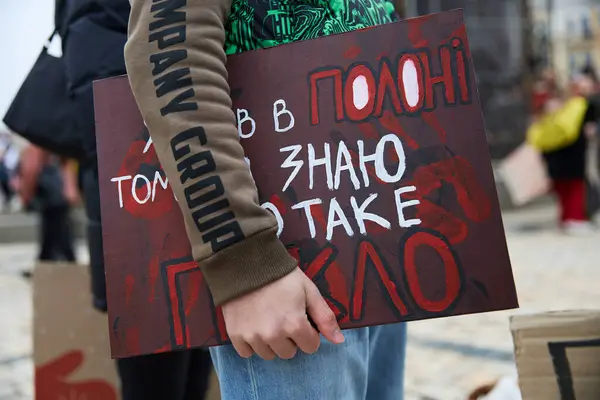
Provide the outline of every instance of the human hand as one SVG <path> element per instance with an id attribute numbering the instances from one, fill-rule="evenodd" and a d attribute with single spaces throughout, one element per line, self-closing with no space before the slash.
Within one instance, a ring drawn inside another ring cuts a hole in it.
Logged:
<path id="1" fill-rule="evenodd" d="M 222 308 L 228 335 L 240 357 L 249 358 L 255 353 L 265 360 L 271 360 L 278 356 L 283 359 L 290 359 L 294 357 L 298 348 L 309 355 L 316 352 L 320 344 L 319 332 L 332 343 L 339 344 L 345 340 L 340 330 L 335 315 L 324 300 L 315 284 L 297 267 L 292 273 L 262 288 L 226 303 Z M 310 324 L 309 316 L 316 325 L 318 331 Z"/>
<path id="2" fill-rule="evenodd" d="M 79 194 L 77 190 L 75 189 L 69 188 L 65 188 L 64 193 L 65 197 L 67 201 L 70 206 L 76 206 L 79 204 L 80 200 Z"/>

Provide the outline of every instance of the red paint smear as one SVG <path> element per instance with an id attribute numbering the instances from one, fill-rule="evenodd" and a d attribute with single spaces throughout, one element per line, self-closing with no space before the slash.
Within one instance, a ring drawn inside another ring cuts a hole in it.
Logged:
<path id="1" fill-rule="evenodd" d="M 343 272 L 339 264 L 335 261 L 333 261 L 327 270 L 325 274 L 326 279 L 329 285 L 331 295 L 335 299 L 340 303 L 347 309 L 348 309 L 350 305 L 350 301 L 347 287 L 347 283 Z M 349 315 L 346 315 L 343 319 L 339 321 L 340 323 L 349 322 Z"/>
<path id="2" fill-rule="evenodd" d="M 368 164 L 367 166 L 366 164 L 367 174 L 370 176 L 377 182 L 380 184 L 385 185 L 387 185 L 387 183 L 381 180 L 377 175 L 377 174 L 375 170 L 375 166 L 372 164 Z"/>
<path id="3" fill-rule="evenodd" d="M 331 259 L 334 255 L 334 251 L 332 247 L 325 247 L 305 269 L 305 273 L 311 280 L 315 278 L 316 274 L 319 273 L 328 262 L 330 262 L 325 271 L 324 277 L 328 284 L 331 296 L 348 309 L 349 305 L 349 297 L 345 277 L 339 265 L 336 261 Z M 338 314 L 341 313 L 333 303 L 328 302 L 331 308 Z M 291 251 L 297 252 L 299 248 L 295 248 Z M 346 318 L 349 322 L 348 316 Z"/>
<path id="4" fill-rule="evenodd" d="M 466 26 L 463 24 L 452 32 L 450 35 L 450 37 L 446 39 L 443 43 L 444 44 L 448 44 L 451 40 L 455 38 L 459 38 L 463 40 L 467 37 Z"/>
<path id="5" fill-rule="evenodd" d="M 186 301 L 185 308 L 185 312 L 186 316 L 189 315 L 192 309 L 197 302 L 199 297 L 200 291 L 201 286 L 203 281 L 203 275 L 199 271 L 192 273 L 188 274 L 188 297 Z"/>
<path id="6" fill-rule="evenodd" d="M 409 21 L 409 39 L 413 45 L 413 47 L 429 47 L 429 42 L 423 38 L 422 27 L 435 15 L 431 14 L 433 15 L 423 16 L 418 19 Z M 466 29 L 464 23 L 460 27 L 453 31 L 451 35 L 455 37 L 459 37 L 463 38 L 466 37 Z"/>
<path id="7" fill-rule="evenodd" d="M 217 329 L 218 327 L 220 337 L 222 341 L 227 341 L 228 339 L 225 320 L 222 312 L 222 308 L 217 306 L 216 310 L 217 322 Z"/>
<path id="8" fill-rule="evenodd" d="M 64 378 L 75 372 L 83 363 L 84 359 L 84 353 L 80 350 L 73 350 L 62 355 L 38 367 L 37 369 L 51 376 Z"/>
<path id="9" fill-rule="evenodd" d="M 408 310 L 399 295 L 395 284 L 391 279 L 383 263 L 380 255 L 370 242 L 365 241 L 360 243 L 357 259 L 356 272 L 354 284 L 353 301 L 353 306 L 350 311 L 354 320 L 362 318 L 364 310 L 363 305 L 363 299 L 366 288 L 366 280 L 367 260 L 369 260 L 377 272 L 380 280 L 383 284 L 389 298 L 393 303 L 395 307 L 399 312 L 403 316 L 408 314 Z"/>
<path id="10" fill-rule="evenodd" d="M 398 162 L 399 160 L 399 158 L 397 153 L 394 148 L 390 147 L 388 147 L 386 151 L 389 159 L 394 162 Z"/>
<path id="11" fill-rule="evenodd" d="M 173 194 L 170 188 L 163 189 L 159 181 L 157 182 L 155 200 L 150 199 L 144 204 L 138 204 L 134 199 L 131 192 L 131 187 L 133 183 L 133 179 L 121 182 L 122 188 L 122 194 L 124 209 L 134 216 L 144 219 L 153 219 L 158 218 L 167 213 L 171 210 L 174 202 Z M 137 175 L 142 164 L 156 165 L 157 169 L 161 167 L 153 147 L 144 155 L 143 151 L 146 145 L 146 141 L 136 141 L 131 144 L 121 165 L 117 176 L 133 176 Z M 138 198 L 144 199 L 148 193 L 147 186 L 145 183 L 142 187 L 135 189 Z M 150 186 L 153 187 L 154 174 L 148 178 L 150 182 Z M 117 183 L 113 183 L 117 192 L 118 190 Z"/>
<path id="12" fill-rule="evenodd" d="M 278 195 L 274 194 L 273 194 L 270 199 L 269 201 L 276 207 L 281 215 L 285 215 L 287 211 L 287 207 L 286 207 L 284 202 L 283 201 Z"/>
<path id="13" fill-rule="evenodd" d="M 428 47 L 428 41 L 423 38 L 422 35 L 421 28 L 424 21 L 420 20 L 409 24 L 409 32 L 408 37 L 412 44 L 414 48 L 423 47 Z"/>
<path id="14" fill-rule="evenodd" d="M 368 163 L 366 164 L 367 174 L 377 182 L 381 184 L 387 184 L 381 180 L 377 175 L 375 171 L 374 165 L 372 163 Z M 359 155 L 354 151 L 353 150 L 349 150 L 350 155 L 351 155 L 353 167 L 360 168 Z"/>
<path id="15" fill-rule="evenodd" d="M 126 305 L 129 305 L 131 297 L 133 291 L 133 287 L 135 282 L 135 278 L 132 274 L 128 274 L 125 278 L 125 297 Z"/>
<path id="16" fill-rule="evenodd" d="M 465 222 L 456 216 L 439 206 L 426 199 L 422 199 L 416 207 L 418 218 L 422 221 L 421 226 L 441 233 L 451 244 L 457 244 L 462 242 L 467 238 L 468 232 L 468 227 Z"/>
<path id="17" fill-rule="evenodd" d="M 337 100 L 334 102 L 336 119 L 340 120 L 344 119 L 343 85 L 342 71 L 338 68 L 330 70 L 322 70 L 311 73 L 309 78 L 310 82 L 310 108 L 311 124 L 318 125 L 320 121 L 319 111 L 318 90 L 317 82 L 321 79 L 330 78 L 334 78 L 334 98 Z"/>
<path id="18" fill-rule="evenodd" d="M 441 141 L 444 143 L 446 142 L 447 134 L 445 130 L 434 113 L 429 112 L 425 112 L 421 114 L 423 119 L 431 128 L 435 130 Z"/>
<path id="19" fill-rule="evenodd" d="M 491 211 L 491 204 L 483 188 L 479 183 L 474 169 L 470 163 L 462 157 L 457 156 L 426 166 L 421 167 L 415 171 L 414 180 L 420 194 L 424 195 L 433 191 L 441 186 L 441 181 L 445 181 L 453 186 L 456 192 L 457 198 L 467 217 L 476 222 L 481 222 L 489 218 Z"/>
<path id="20" fill-rule="evenodd" d="M 376 223 L 372 221 L 366 221 L 365 223 L 365 227 L 369 235 L 373 235 L 382 234 L 388 232 L 389 232 L 389 230 Z"/>
<path id="21" fill-rule="evenodd" d="M 328 260 L 333 254 L 333 247 L 327 247 L 322 250 L 308 266 L 305 271 L 306 276 L 310 278 L 311 280 L 315 278 L 316 274 L 321 270 Z"/>
<path id="22" fill-rule="evenodd" d="M 299 249 L 298 247 L 291 247 L 293 248 L 288 248 L 288 252 L 298 263 L 300 259 Z"/>
<path id="23" fill-rule="evenodd" d="M 418 149 L 419 147 L 418 143 L 412 139 L 409 135 L 407 135 L 404 129 L 400 123 L 391 111 L 385 110 L 383 114 L 379 121 L 386 129 L 397 135 L 403 139 L 406 145 L 413 149 Z"/>
<path id="24" fill-rule="evenodd" d="M 314 219 L 321 225 L 323 229 L 327 229 L 327 224 L 324 212 L 323 207 L 320 203 L 316 205 L 312 205 L 311 208 L 311 213 Z"/>
<path id="25" fill-rule="evenodd" d="M 103 400 L 117 400 L 117 392 L 113 385 L 106 381 L 101 379 L 75 380 L 71 375 L 75 373 L 84 365 L 85 357 L 81 350 L 74 350 L 65 353 L 35 368 L 35 398 L 39 400 L 72 399 Z"/>
<path id="26" fill-rule="evenodd" d="M 349 48 L 349 49 L 345 51 L 343 57 L 347 59 L 353 59 L 359 56 L 362 50 L 359 46 L 356 45 Z"/>
<path id="27" fill-rule="evenodd" d="M 387 57 L 387 53 L 383 52 L 381 53 L 380 53 L 376 56 L 376 60 L 380 61 L 382 59 L 386 57 Z"/>
<path id="28" fill-rule="evenodd" d="M 177 275 L 180 273 L 193 270 L 198 268 L 197 262 L 193 261 L 169 266 L 167 270 L 167 279 L 168 295 L 170 299 L 171 311 L 176 345 L 180 346 L 184 344 L 184 333 L 182 323 L 182 317 L 180 314 L 180 302 L 183 299 L 179 299 L 177 291 Z"/>
<path id="29" fill-rule="evenodd" d="M 126 347 L 129 353 L 133 353 L 140 354 L 140 332 L 139 328 L 135 327 L 131 327 L 126 330 L 125 339 L 126 343 Z"/>
<path id="30" fill-rule="evenodd" d="M 377 257 L 372 259 L 376 267 L 381 280 L 383 283 L 390 298 L 394 304 L 396 308 L 402 315 L 408 315 L 408 310 L 399 295 L 397 291 L 397 287 L 395 283 L 388 274 L 388 273 L 380 259 L 379 260 L 380 255 L 373 249 L 373 253 L 371 257 Z M 372 247 L 372 245 L 367 242 L 367 247 Z"/>
<path id="31" fill-rule="evenodd" d="M 474 169 L 468 161 L 461 157 L 455 157 L 420 167 L 415 172 L 413 179 L 413 185 L 417 187 L 417 192 L 404 194 L 407 199 L 415 198 L 420 200 L 420 204 L 416 205 L 418 218 L 422 220 L 422 226 L 438 231 L 448 239 L 453 245 L 465 240 L 468 234 L 468 227 L 463 220 L 423 197 L 440 188 L 443 181 L 453 186 L 459 203 L 467 217 L 476 222 L 481 222 L 489 218 L 491 211 L 491 203 L 482 187 L 478 182 Z"/>
<path id="32" fill-rule="evenodd" d="M 170 351 L 171 349 L 172 351 L 172 347 L 170 344 L 166 344 L 153 352 L 153 354 L 158 354 Z"/>
<path id="33" fill-rule="evenodd" d="M 360 123 L 358 127 L 365 137 L 368 138 L 378 140 L 382 137 L 381 136 L 374 125 L 370 123 Z"/>
<path id="34" fill-rule="evenodd" d="M 458 266 L 454 257 L 446 242 L 439 238 L 427 232 L 418 232 L 409 238 L 405 245 L 405 254 L 403 262 L 406 278 L 415 302 L 423 309 L 430 312 L 442 312 L 448 309 L 454 302 L 460 294 L 462 286 Z M 441 259 L 445 270 L 445 295 L 442 300 L 434 301 L 427 298 L 423 292 L 420 284 L 418 270 L 415 263 L 416 255 L 416 249 L 420 246 L 428 246 L 436 251 Z"/>
<path id="35" fill-rule="evenodd" d="M 172 310 L 173 318 L 175 341 L 177 345 L 183 345 L 183 334 L 181 324 L 181 316 L 179 313 L 179 300 L 176 288 L 176 280 L 175 275 L 171 273 L 171 268 L 169 268 L 168 275 L 168 286 L 170 302 Z"/>
<path id="36" fill-rule="evenodd" d="M 177 259 L 189 257 L 190 254 L 189 245 L 184 245 L 181 242 L 181 238 L 176 235 L 170 235 L 165 236 L 165 230 L 158 228 L 156 233 L 157 237 L 157 241 L 155 242 L 162 241 L 162 246 L 159 257 L 159 263 L 161 259 L 162 260 Z M 150 227 L 155 227 L 155 225 L 150 225 Z"/>
<path id="37" fill-rule="evenodd" d="M 324 298 L 325 301 L 328 306 L 333 312 L 336 317 L 340 323 L 346 321 L 344 320 L 349 320 L 348 316 L 343 317 L 345 318 L 338 319 L 340 318 L 341 311 L 337 306 L 336 304 L 329 300 L 329 298 Z"/>
<path id="38" fill-rule="evenodd" d="M 189 325 L 186 325 L 186 344 L 187 348 L 189 348 L 191 347 L 190 342 L 190 330 Z"/>
<path id="39" fill-rule="evenodd" d="M 158 256 L 153 256 L 150 261 L 148 269 L 148 274 L 149 284 L 150 290 L 148 300 L 149 303 L 153 303 L 155 299 L 155 287 L 159 272 L 160 265 Z"/>

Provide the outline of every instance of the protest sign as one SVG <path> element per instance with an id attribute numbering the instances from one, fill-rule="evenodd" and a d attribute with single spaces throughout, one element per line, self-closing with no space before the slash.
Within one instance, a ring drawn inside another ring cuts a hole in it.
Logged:
<path id="1" fill-rule="evenodd" d="M 600 389 L 600 312 L 596 310 L 570 310 L 565 311 L 513 316 L 510 324 L 515 346 L 515 358 L 519 375 L 519 384 L 524 400 L 590 400 L 599 398 Z"/>
<path id="2" fill-rule="evenodd" d="M 518 306 L 477 93 L 462 11 L 454 11 L 233 56 L 228 59 L 229 82 L 240 137 L 263 207 L 273 212 L 278 222 L 280 238 L 308 276 L 315 282 L 345 328 L 504 309 Z M 228 343 L 222 314 L 215 309 L 197 263 L 192 258 L 180 211 L 159 163 L 125 76 L 96 82 L 95 95 L 104 244 L 107 274 L 112 354 L 119 357 Z M 214 206 L 215 221 L 225 224 L 227 210 Z M 163 74 L 179 73 L 175 64 Z M 177 102 L 177 91 L 168 98 Z"/>
<path id="3" fill-rule="evenodd" d="M 72 399 L 107 400 L 120 400 L 116 363 L 110 357 L 108 333 L 106 329 L 108 316 L 93 309 L 89 285 L 90 279 L 88 266 L 56 263 L 43 263 L 36 266 L 33 276 L 34 298 L 34 334 L 35 398 L 39 400 Z"/>
<path id="4" fill-rule="evenodd" d="M 499 170 L 510 195 L 512 202 L 515 206 L 522 206 L 544 195 L 548 194 L 551 188 L 551 182 L 541 153 L 528 144 L 524 143 L 516 149 L 507 157 L 501 162 Z"/>

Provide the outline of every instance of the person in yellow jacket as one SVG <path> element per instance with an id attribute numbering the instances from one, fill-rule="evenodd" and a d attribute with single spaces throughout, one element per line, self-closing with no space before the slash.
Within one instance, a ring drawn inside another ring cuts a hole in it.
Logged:
<path id="1" fill-rule="evenodd" d="M 586 160 L 587 136 L 593 132 L 592 126 L 600 117 L 599 99 L 594 94 L 594 82 L 588 75 L 584 74 L 573 77 L 570 85 L 570 97 L 562 104 L 555 99 L 547 101 L 545 109 L 546 115 L 540 117 L 528 132 L 528 142 L 541 151 L 546 162 L 549 175 L 553 183 L 553 189 L 559 201 L 561 227 L 567 234 L 585 234 L 590 232 L 592 228 L 586 206 Z"/>

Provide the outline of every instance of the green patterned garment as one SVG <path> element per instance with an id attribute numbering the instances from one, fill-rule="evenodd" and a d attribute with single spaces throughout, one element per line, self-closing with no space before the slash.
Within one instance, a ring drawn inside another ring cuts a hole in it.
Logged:
<path id="1" fill-rule="evenodd" d="M 227 54 L 231 54 L 324 36 L 346 32 L 366 27 L 383 24 L 397 20 L 393 4 L 385 0 L 233 0 L 231 13 L 228 23 L 225 49 Z"/>

